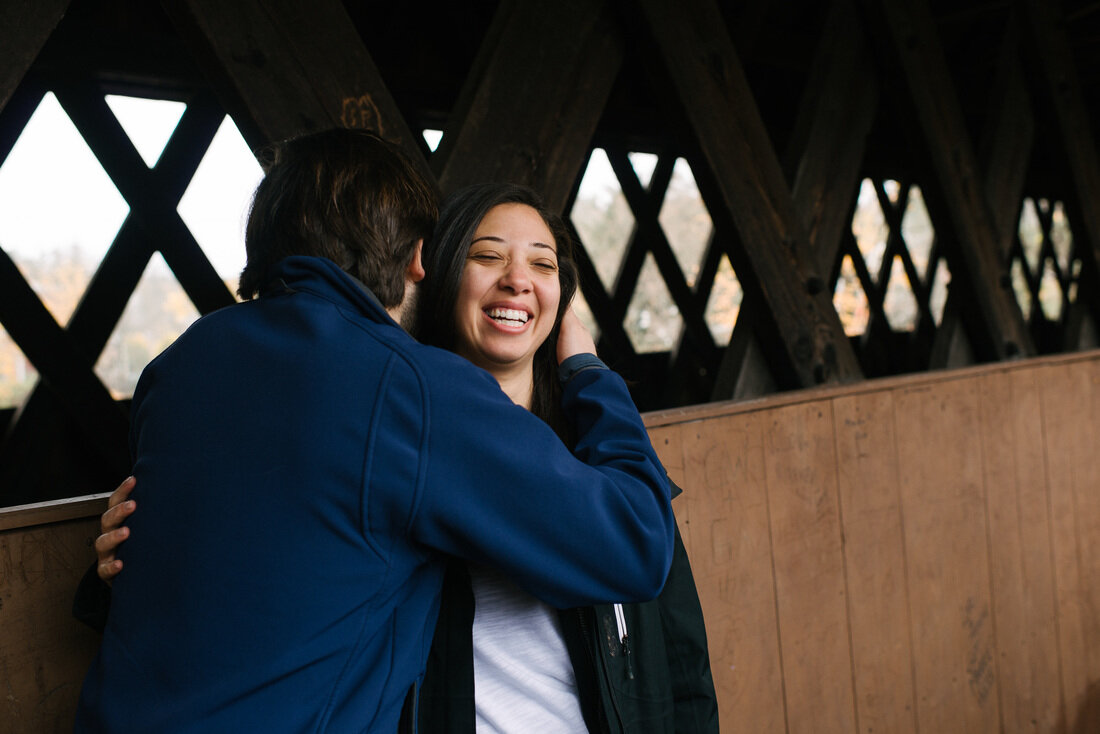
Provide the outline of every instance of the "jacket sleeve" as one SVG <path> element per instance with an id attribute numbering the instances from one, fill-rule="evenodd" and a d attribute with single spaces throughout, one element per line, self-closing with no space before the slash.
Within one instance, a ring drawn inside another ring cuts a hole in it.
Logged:
<path id="1" fill-rule="evenodd" d="M 660 612 L 668 658 L 674 704 L 675 731 L 681 734 L 717 733 L 719 729 L 718 708 L 709 658 L 704 619 L 688 557 L 678 529 L 675 533 L 674 555 L 667 582 L 657 601 Z"/>
<path id="2" fill-rule="evenodd" d="M 412 510 L 411 535 L 425 545 L 473 561 L 498 567 L 529 592 L 559 609 L 611 600 L 653 599 L 662 587 L 671 561 L 674 525 L 667 477 L 650 443 L 648 434 L 621 378 L 609 370 L 585 370 L 575 375 L 564 388 L 563 407 L 575 422 L 578 439 L 575 457 L 545 423 L 510 401 L 487 372 L 473 368 L 481 384 L 469 384 L 463 375 L 453 374 L 447 386 L 429 384 L 419 501 Z M 454 362 L 453 371 L 464 369 Z"/>

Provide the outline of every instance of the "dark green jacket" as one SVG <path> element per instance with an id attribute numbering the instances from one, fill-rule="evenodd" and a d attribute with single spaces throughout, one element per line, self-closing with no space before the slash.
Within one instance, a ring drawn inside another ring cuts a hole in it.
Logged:
<path id="1" fill-rule="evenodd" d="M 576 675 L 584 717 L 590 732 L 607 734 L 718 733 L 717 705 L 709 662 L 703 616 L 686 552 L 677 530 L 673 562 L 664 590 L 654 602 L 623 605 L 628 635 L 625 651 L 619 636 L 612 604 L 571 609 L 560 612 L 563 633 Z M 475 605 L 465 564 L 455 561 L 448 570 L 444 584 L 440 616 L 418 700 L 419 715 L 416 731 L 420 734 L 475 734 L 472 626 Z"/>

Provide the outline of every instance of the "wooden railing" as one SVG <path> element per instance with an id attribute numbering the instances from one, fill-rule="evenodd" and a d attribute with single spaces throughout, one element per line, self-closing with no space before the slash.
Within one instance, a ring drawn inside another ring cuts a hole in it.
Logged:
<path id="1" fill-rule="evenodd" d="M 748 403 L 702 406 L 646 416 L 651 436 L 672 477 L 686 489 L 676 508 L 704 608 L 724 731 L 864 733 L 1100 732 L 1100 353 L 1091 353 L 862 383 L 848 388 L 801 392 Z"/>
<path id="2" fill-rule="evenodd" d="M 750 402 L 706 405 L 645 416 L 654 442 L 672 477 L 686 490 L 675 504 L 704 607 L 724 732 L 928 733 L 1016 732 L 1085 734 L 1100 725 L 1100 351 L 1090 353 L 868 382 L 844 388 L 792 393 Z M 99 640 L 69 614 L 76 583 L 93 558 L 92 543 L 105 502 L 102 496 L 0 511 L 0 732 L 68 731 L 80 684 Z"/>

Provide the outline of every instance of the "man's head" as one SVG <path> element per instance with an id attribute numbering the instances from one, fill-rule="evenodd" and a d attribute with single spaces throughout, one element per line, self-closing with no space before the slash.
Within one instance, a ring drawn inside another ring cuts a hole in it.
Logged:
<path id="1" fill-rule="evenodd" d="M 417 256 L 418 244 L 431 233 L 439 210 L 435 189 L 395 146 L 368 132 L 348 129 L 332 129 L 289 140 L 274 146 L 264 177 L 254 195 L 246 230 L 247 263 L 241 274 L 239 292 L 243 298 L 253 298 L 268 279 L 272 266 L 291 254 L 326 257 L 368 286 L 388 310 L 401 306 L 405 295 L 407 272 Z"/>

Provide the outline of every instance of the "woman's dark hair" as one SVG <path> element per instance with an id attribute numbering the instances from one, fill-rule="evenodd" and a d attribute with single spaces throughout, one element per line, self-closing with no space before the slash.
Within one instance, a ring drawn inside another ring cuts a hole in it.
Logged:
<path id="1" fill-rule="evenodd" d="M 435 188 L 395 146 L 364 130 L 332 129 L 284 141 L 265 152 L 270 162 L 254 196 L 246 228 L 247 263 L 241 274 L 239 292 L 244 299 L 254 297 L 268 280 L 271 267 L 291 254 L 326 257 L 370 288 L 387 309 L 401 303 L 405 294 L 405 271 L 414 256 L 417 241 L 429 237 L 439 208 Z"/>
<path id="2" fill-rule="evenodd" d="M 574 262 L 572 237 L 558 214 L 548 209 L 538 194 L 528 187 L 504 183 L 487 183 L 460 189 L 444 201 L 434 234 L 425 243 L 422 256 L 426 276 L 420 283 L 417 303 L 416 336 L 422 342 L 454 351 L 456 332 L 454 315 L 459 287 L 468 251 L 476 230 L 490 210 L 501 204 L 522 204 L 535 209 L 553 235 L 557 251 L 559 280 L 561 296 L 552 332 L 535 353 L 531 412 L 545 421 L 570 445 L 571 431 L 561 409 L 561 390 L 557 376 L 556 343 L 561 320 L 577 289 L 577 270 Z"/>

